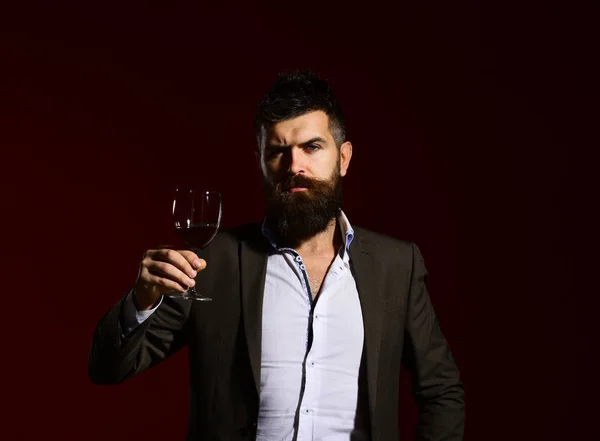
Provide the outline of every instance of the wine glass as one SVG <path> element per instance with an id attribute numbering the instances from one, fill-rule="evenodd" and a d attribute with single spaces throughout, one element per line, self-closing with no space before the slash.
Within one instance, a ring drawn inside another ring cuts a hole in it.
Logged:
<path id="1" fill-rule="evenodd" d="M 216 235 L 221 222 L 222 208 L 221 194 L 219 192 L 201 189 L 175 189 L 173 204 L 173 224 L 176 233 L 183 241 L 189 250 L 196 251 L 204 249 L 213 239 Z M 211 301 L 212 299 L 197 292 L 195 287 L 190 287 L 186 292 L 177 296 L 198 301 Z"/>

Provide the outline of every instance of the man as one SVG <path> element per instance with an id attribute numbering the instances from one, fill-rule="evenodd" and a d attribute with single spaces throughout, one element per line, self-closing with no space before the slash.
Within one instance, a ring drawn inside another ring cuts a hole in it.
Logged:
<path id="1" fill-rule="evenodd" d="M 328 84 L 309 72 L 280 75 L 258 106 L 255 126 L 267 208 L 263 221 L 220 232 L 211 244 L 198 256 L 192 252 L 161 249 L 146 251 L 134 289 L 104 316 L 96 329 L 89 357 L 89 376 L 97 384 L 116 384 L 168 358 L 187 343 L 189 350 L 190 382 L 190 408 L 187 440 L 334 441 L 357 439 L 385 441 L 398 439 L 398 394 L 400 365 L 404 364 L 412 374 L 414 397 L 420 409 L 416 440 L 462 440 L 464 422 L 464 395 L 459 373 L 438 323 L 426 289 L 427 271 L 417 245 L 352 226 L 341 208 L 341 178 L 347 174 L 352 155 L 352 144 L 346 140 L 342 112 Z M 194 285 L 213 298 L 213 302 L 197 302 L 172 296 Z"/>

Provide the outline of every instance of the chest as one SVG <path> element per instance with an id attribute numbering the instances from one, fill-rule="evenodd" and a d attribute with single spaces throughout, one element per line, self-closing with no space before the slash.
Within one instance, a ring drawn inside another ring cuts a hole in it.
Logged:
<path id="1" fill-rule="evenodd" d="M 313 299 L 317 297 L 320 292 L 323 282 L 328 272 L 331 265 L 331 260 L 321 259 L 305 259 L 304 262 Z"/>
<path id="2" fill-rule="evenodd" d="M 262 327 L 262 353 L 265 360 L 283 360 L 287 362 L 303 362 L 309 338 L 312 342 L 311 354 L 315 356 L 321 352 L 323 357 L 345 356 L 356 349 L 360 358 L 363 334 L 362 311 L 356 285 L 351 272 L 342 271 L 336 267 L 326 274 L 327 268 L 320 267 L 312 268 L 318 270 L 323 278 L 319 300 L 312 304 L 307 297 L 308 293 L 305 289 L 305 283 L 299 273 L 287 266 L 279 265 L 275 263 L 267 267 L 263 304 Z M 333 363 L 346 363 L 336 359 Z M 310 269 L 305 267 L 304 272 L 309 273 Z"/>

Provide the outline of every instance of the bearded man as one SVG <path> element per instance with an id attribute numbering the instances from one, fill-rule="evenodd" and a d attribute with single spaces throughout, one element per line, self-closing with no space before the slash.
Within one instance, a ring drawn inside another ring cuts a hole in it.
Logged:
<path id="1" fill-rule="evenodd" d="M 219 232 L 211 244 L 200 252 L 159 249 L 146 251 L 135 285 L 98 323 L 89 353 L 89 377 L 97 384 L 117 384 L 165 360 L 185 345 L 189 346 L 190 402 L 187 440 L 330 441 L 367 440 L 398 441 L 398 395 L 401 364 L 412 373 L 412 392 L 420 410 L 415 440 L 463 440 L 464 423 L 464 391 L 454 359 L 438 323 L 426 288 L 427 270 L 417 245 L 352 225 L 342 209 L 342 178 L 347 174 L 352 155 L 352 145 L 347 139 L 342 111 L 328 83 L 309 71 L 281 74 L 265 94 L 257 109 L 255 124 L 259 163 L 265 191 L 266 213 L 262 220 Z M 194 285 L 214 301 L 198 302 L 176 296 Z M 149 418 L 160 418 L 160 403 L 137 403 L 149 407 Z"/>

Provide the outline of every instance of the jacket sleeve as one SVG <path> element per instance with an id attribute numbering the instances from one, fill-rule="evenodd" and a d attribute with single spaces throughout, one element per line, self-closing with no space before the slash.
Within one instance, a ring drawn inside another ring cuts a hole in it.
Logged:
<path id="1" fill-rule="evenodd" d="M 174 299 L 165 295 L 160 305 L 152 315 L 127 336 L 123 335 L 123 308 L 126 295 L 102 317 L 95 330 L 88 355 L 88 374 L 91 381 L 97 384 L 117 384 L 130 377 L 137 375 L 152 366 L 166 359 L 175 353 L 187 343 L 186 328 L 191 302 L 184 299 Z"/>
<path id="2" fill-rule="evenodd" d="M 415 439 L 419 441 L 463 441 L 465 411 L 464 396 L 464 389 L 459 377 L 459 371 L 451 353 L 449 346 L 441 330 L 427 291 L 427 272 L 421 252 L 416 245 L 412 243 L 413 253 L 413 264 L 410 282 L 404 345 L 403 363 L 412 374 L 412 393 L 419 410 Z"/>

